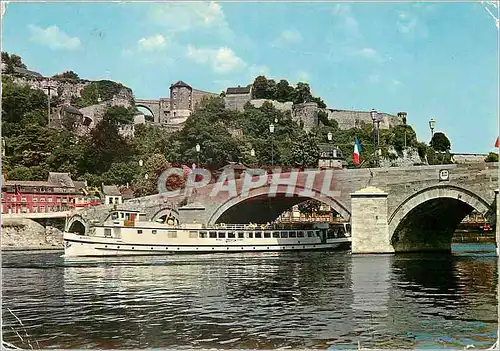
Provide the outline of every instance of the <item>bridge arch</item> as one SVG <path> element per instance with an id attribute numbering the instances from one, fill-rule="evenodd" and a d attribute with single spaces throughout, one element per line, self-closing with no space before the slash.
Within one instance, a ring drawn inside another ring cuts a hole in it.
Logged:
<path id="1" fill-rule="evenodd" d="M 68 221 L 66 225 L 65 231 L 67 232 L 71 232 L 78 233 L 84 235 L 87 230 L 88 227 L 87 222 L 81 215 L 73 215 Z"/>
<path id="2" fill-rule="evenodd" d="M 247 223 L 251 222 L 258 223 L 264 223 L 273 221 L 282 213 L 293 206 L 307 200 L 314 199 L 326 204 L 332 208 L 343 217 L 346 221 L 350 220 L 351 213 L 344 204 L 337 200 L 317 193 L 314 197 L 299 196 L 298 194 L 305 189 L 301 187 L 296 186 L 294 196 L 285 196 L 287 191 L 278 190 L 275 197 L 269 197 L 269 187 L 266 186 L 250 190 L 249 194 L 244 198 L 240 196 L 231 198 L 218 206 L 212 213 L 208 220 L 208 224 L 212 225 L 219 222 L 228 223 Z"/>
<path id="3" fill-rule="evenodd" d="M 151 114 L 153 121 L 155 121 L 157 117 L 154 112 L 153 109 L 146 104 L 142 103 L 137 103 L 136 101 L 136 105 L 137 109 L 139 107 L 146 109 Z"/>
<path id="4" fill-rule="evenodd" d="M 490 218 L 494 216 L 494 210 L 490 204 L 478 195 L 466 189 L 451 185 L 436 185 L 422 190 L 406 198 L 392 213 L 389 217 L 388 223 L 391 242 L 396 252 L 427 251 L 450 251 L 452 238 L 455 230 L 464 217 L 474 210 Z"/>

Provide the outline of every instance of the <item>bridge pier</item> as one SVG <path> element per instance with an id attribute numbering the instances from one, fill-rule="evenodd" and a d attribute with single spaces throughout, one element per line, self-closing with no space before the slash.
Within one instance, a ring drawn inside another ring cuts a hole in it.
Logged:
<path id="1" fill-rule="evenodd" d="M 384 254 L 389 253 L 395 253 L 389 236 L 388 215 L 388 204 L 387 200 L 388 194 L 377 188 L 373 187 L 368 187 L 351 194 L 351 225 L 352 247 L 351 252 L 354 254 L 380 253 Z"/>

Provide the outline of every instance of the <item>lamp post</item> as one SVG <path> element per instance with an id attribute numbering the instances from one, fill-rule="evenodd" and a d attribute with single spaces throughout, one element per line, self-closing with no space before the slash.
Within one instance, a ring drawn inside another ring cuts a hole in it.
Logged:
<path id="1" fill-rule="evenodd" d="M 197 143 L 195 147 L 197 154 L 197 167 L 199 167 L 199 156 L 201 148 L 199 144 Z"/>
<path id="2" fill-rule="evenodd" d="M 429 125 L 431 132 L 431 139 L 432 141 L 432 136 L 433 138 L 435 128 L 436 122 L 434 118 L 433 118 L 429 121 Z"/>
<path id="3" fill-rule="evenodd" d="M 370 111 L 370 115 L 373 123 L 373 145 L 374 153 L 373 151 L 374 160 L 374 164 L 377 165 L 376 155 L 377 151 L 376 142 L 376 138 L 375 133 L 376 129 L 377 117 L 377 112 L 374 108 Z"/>
<path id="4" fill-rule="evenodd" d="M 275 126 L 274 124 L 270 124 L 269 126 L 269 130 L 271 134 L 271 145 L 272 149 L 271 152 L 272 162 L 272 166 L 274 166 L 274 136 Z"/>
<path id="5" fill-rule="evenodd" d="M 330 149 L 329 156 L 329 168 L 332 168 L 332 155 L 333 151 L 334 150 Z M 329 131 L 327 135 L 327 139 L 330 143 L 333 139 L 333 134 L 330 132 Z"/>

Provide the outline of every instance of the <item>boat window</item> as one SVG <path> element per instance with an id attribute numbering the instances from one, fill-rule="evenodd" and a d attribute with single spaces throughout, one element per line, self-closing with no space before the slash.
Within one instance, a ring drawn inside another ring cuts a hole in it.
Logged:
<path id="1" fill-rule="evenodd" d="M 289 237 L 291 238 L 295 238 L 297 235 L 295 231 L 291 231 L 290 233 L 289 231 Z"/>
<path id="2" fill-rule="evenodd" d="M 304 232 L 303 231 L 299 231 L 297 234 L 297 237 L 302 238 L 304 237 Z"/>
<path id="3" fill-rule="evenodd" d="M 125 214 L 125 219 L 128 220 L 130 220 L 130 214 L 128 213 Z"/>
<path id="4" fill-rule="evenodd" d="M 199 238 L 207 238 L 207 232 L 203 232 L 205 231 L 199 233 Z"/>
<path id="5" fill-rule="evenodd" d="M 119 213 L 113 212 L 111 216 L 111 217 L 113 220 L 118 218 L 118 214 Z"/>
<path id="6" fill-rule="evenodd" d="M 273 238 L 279 238 L 280 237 L 280 233 L 278 232 L 273 232 L 272 235 Z"/>
<path id="7" fill-rule="evenodd" d="M 106 237 L 110 237 L 111 235 L 111 229 L 107 228 L 105 228 L 104 232 L 104 236 Z"/>
<path id="8" fill-rule="evenodd" d="M 152 234 L 157 234 L 157 230 L 152 230 Z"/>
<path id="9" fill-rule="evenodd" d="M 256 232 L 255 234 L 255 238 L 262 238 L 262 232 Z"/>
<path id="10" fill-rule="evenodd" d="M 269 232 L 265 232 L 264 234 L 264 238 L 270 238 L 271 237 L 271 233 Z"/>
<path id="11" fill-rule="evenodd" d="M 233 232 L 228 232 L 228 238 L 235 238 L 235 233 Z"/>
<path id="12" fill-rule="evenodd" d="M 168 231 L 167 233 L 167 237 L 170 238 L 176 238 L 177 236 L 177 232 L 175 231 Z"/>
<path id="13" fill-rule="evenodd" d="M 143 231 L 141 230 L 137 230 L 137 234 L 142 234 Z"/>
<path id="14" fill-rule="evenodd" d="M 189 231 L 189 238 L 197 238 L 198 236 L 198 232 L 196 231 Z"/>
<path id="15" fill-rule="evenodd" d="M 238 238 L 244 238 L 244 232 L 238 232 Z"/>
<path id="16" fill-rule="evenodd" d="M 225 238 L 226 234 L 225 232 L 218 232 L 218 238 Z"/>
<path id="17" fill-rule="evenodd" d="M 314 237 L 315 235 L 315 233 L 311 231 L 308 232 L 308 237 Z"/>
<path id="18" fill-rule="evenodd" d="M 123 218 L 124 218 L 124 213 L 120 213 L 120 217 Z"/>
<path id="19" fill-rule="evenodd" d="M 253 232 L 249 232 L 247 233 L 248 237 L 247 235 L 248 238 L 253 238 Z"/>
<path id="20" fill-rule="evenodd" d="M 288 238 L 288 232 L 282 232 L 281 234 L 281 238 Z"/>
<path id="21" fill-rule="evenodd" d="M 216 238 L 217 237 L 217 233 L 215 232 L 209 232 L 209 237 L 212 238 Z"/>

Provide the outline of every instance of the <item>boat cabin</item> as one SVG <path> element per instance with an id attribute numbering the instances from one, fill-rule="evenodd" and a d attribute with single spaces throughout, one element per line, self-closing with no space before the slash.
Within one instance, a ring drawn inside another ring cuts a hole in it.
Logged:
<path id="1" fill-rule="evenodd" d="M 113 210 L 108 216 L 104 222 L 108 222 L 112 221 L 112 223 L 116 225 L 129 226 L 134 226 L 136 222 L 147 221 L 146 214 L 139 211 L 133 210 Z"/>

